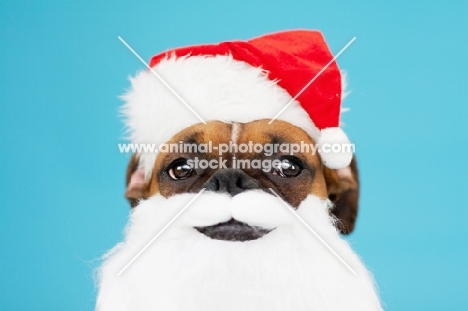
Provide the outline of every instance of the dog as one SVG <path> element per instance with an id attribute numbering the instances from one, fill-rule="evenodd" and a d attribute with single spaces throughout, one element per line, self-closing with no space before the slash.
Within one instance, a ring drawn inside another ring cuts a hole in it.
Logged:
<path id="1" fill-rule="evenodd" d="M 333 207 L 330 211 L 336 220 L 335 225 L 341 234 L 347 235 L 353 232 L 358 214 L 359 188 L 359 176 L 356 158 L 354 156 L 350 165 L 340 169 L 331 169 L 321 164 L 319 173 L 322 174 L 325 181 L 327 196 L 331 203 L 333 203 Z M 142 169 L 138 169 L 139 167 L 138 155 L 134 154 L 131 158 L 127 166 L 125 182 L 126 186 L 125 197 L 128 201 L 131 208 L 136 207 L 140 201 L 148 198 L 155 193 L 156 185 L 154 185 L 156 176 L 153 176 L 150 182 L 145 182 L 144 173 Z M 292 203 L 289 199 L 288 202 Z M 286 127 L 283 123 L 283 127 Z"/>
<path id="2" fill-rule="evenodd" d="M 271 80 L 265 70 L 270 74 L 283 72 L 271 67 L 246 66 L 233 57 L 245 58 L 250 65 L 251 53 L 259 53 L 268 42 L 268 54 L 279 41 L 282 58 L 290 46 L 282 44 L 299 37 L 316 43 L 312 51 L 327 55 L 316 68 L 321 68 L 331 57 L 318 32 L 298 31 L 272 35 L 246 42 L 227 44 L 233 56 L 216 51 L 213 57 L 198 56 L 199 49 L 193 48 L 174 51 L 179 58 L 158 56 L 149 63 L 197 108 L 205 108 L 206 122 L 189 121 L 176 106 L 176 99 L 146 71 L 132 81 L 133 90 L 126 96 L 128 125 L 132 130 L 132 141 L 140 142 L 152 140 L 165 143 L 157 154 L 138 153 L 133 155 L 127 168 L 125 194 L 132 208 L 124 240 L 106 254 L 98 275 L 99 289 L 96 305 L 98 311 L 119 310 L 381 310 L 378 294 L 371 274 L 341 235 L 353 232 L 358 212 L 359 182 L 356 159 L 350 154 L 328 155 L 322 147 L 330 141 L 346 142 L 347 138 L 337 126 L 339 110 L 333 110 L 333 122 L 327 125 L 314 111 L 321 100 L 329 108 L 330 100 L 339 105 L 341 98 L 340 74 L 336 66 L 327 72 L 315 89 L 294 102 L 287 82 L 292 78 L 297 85 L 298 70 L 292 75 L 283 74 L 282 81 Z M 277 108 L 283 107 L 289 102 L 293 103 L 280 118 L 272 119 Z M 216 45 L 201 49 L 210 53 L 227 45 Z M 265 54 L 256 54 L 253 59 L 274 59 Z M 301 56 L 295 45 L 294 60 Z M 249 50 L 247 56 L 242 54 L 242 49 Z M 313 54 L 305 58 L 317 60 Z M 313 101 L 313 107 L 303 107 Z"/>

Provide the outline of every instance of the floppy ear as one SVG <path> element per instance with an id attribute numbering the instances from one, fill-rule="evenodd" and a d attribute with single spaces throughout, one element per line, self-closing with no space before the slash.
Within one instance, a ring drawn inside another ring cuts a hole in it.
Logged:
<path id="1" fill-rule="evenodd" d="M 144 171 L 138 167 L 139 159 L 137 154 L 133 154 L 127 167 L 126 176 L 126 187 L 125 196 L 133 209 L 143 197 L 145 186 Z"/>
<path id="2" fill-rule="evenodd" d="M 339 220 L 336 225 L 339 230 L 342 234 L 349 234 L 354 230 L 355 222 L 357 218 L 358 212 L 359 184 L 359 180 L 356 160 L 354 157 L 349 166 L 341 169 L 330 169 L 324 166 L 324 174 L 329 198 L 335 205 L 332 212 L 337 218 Z"/>

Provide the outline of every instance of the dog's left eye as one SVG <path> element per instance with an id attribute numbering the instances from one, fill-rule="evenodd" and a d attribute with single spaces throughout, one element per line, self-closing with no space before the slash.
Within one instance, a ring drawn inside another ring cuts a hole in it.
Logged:
<path id="1" fill-rule="evenodd" d="M 285 157 L 281 159 L 280 158 L 281 162 L 278 166 L 273 168 L 272 174 L 282 176 L 280 177 L 289 178 L 295 177 L 299 175 L 303 169 L 303 166 L 300 160 L 295 157 Z"/>
<path id="2" fill-rule="evenodd" d="M 170 165 L 167 171 L 168 175 L 174 180 L 181 180 L 186 179 L 192 176 L 196 173 L 194 169 L 188 164 L 186 159 L 177 159 Z"/>

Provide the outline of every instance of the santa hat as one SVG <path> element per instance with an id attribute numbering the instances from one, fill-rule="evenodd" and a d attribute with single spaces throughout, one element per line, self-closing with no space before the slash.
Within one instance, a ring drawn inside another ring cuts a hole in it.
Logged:
<path id="1" fill-rule="evenodd" d="M 328 145 L 327 151 L 334 144 L 349 144 L 348 136 L 339 128 L 340 107 L 342 96 L 342 82 L 340 70 L 334 60 L 306 89 L 302 90 L 333 58 L 321 33 L 316 31 L 297 30 L 270 34 L 245 41 L 233 41 L 214 44 L 184 47 L 166 51 L 151 58 L 150 67 L 174 90 L 172 91 L 150 70 L 141 72 L 131 79 L 131 90 L 122 97 L 126 102 L 123 108 L 130 139 L 134 143 L 153 143 L 157 145 L 166 142 L 183 129 L 200 122 L 199 118 L 182 103 L 178 95 L 197 113 L 206 121 L 219 120 L 230 122 L 248 122 L 261 119 L 271 119 L 299 93 L 297 98 L 278 118 L 303 129 L 321 146 Z M 320 153 L 322 161 L 328 168 L 339 168 L 347 166 L 351 162 L 352 154 L 349 150 L 324 152 L 324 147 Z M 141 164 L 148 173 L 153 166 L 155 154 L 141 154 L 140 158 Z"/>

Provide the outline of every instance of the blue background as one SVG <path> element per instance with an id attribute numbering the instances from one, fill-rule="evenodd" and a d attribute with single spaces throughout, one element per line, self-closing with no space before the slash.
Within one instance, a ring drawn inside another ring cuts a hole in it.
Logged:
<path id="1" fill-rule="evenodd" d="M 24 2 L 3 0 L 0 5 L 0 125 L 1 129 L 0 310 L 92 310 L 95 299 L 93 273 L 101 255 L 120 240 L 130 210 L 124 198 L 124 172 L 129 157 L 118 152 L 117 143 L 122 142 L 123 128 L 118 116 L 119 97 L 129 85 L 127 77 L 145 68 L 116 37 L 121 36 L 146 60 L 156 53 L 171 47 L 249 38 L 274 31 L 297 28 L 320 29 L 335 54 L 353 37 L 358 38 L 338 60 L 340 67 L 348 71 L 351 94 L 343 104 L 352 110 L 344 115 L 345 129 L 356 145 L 362 180 L 361 208 L 356 231 L 349 239 L 376 277 L 387 310 L 468 310 L 467 190 L 468 128 L 467 92 L 468 72 L 468 5 L 466 1 L 399 1 L 385 4 L 370 0 L 352 4 L 338 1 L 305 1 L 289 4 L 285 1 L 234 1 L 222 3 L 157 1 L 141 3 L 90 1 L 84 2 L 36 1 Z"/>

